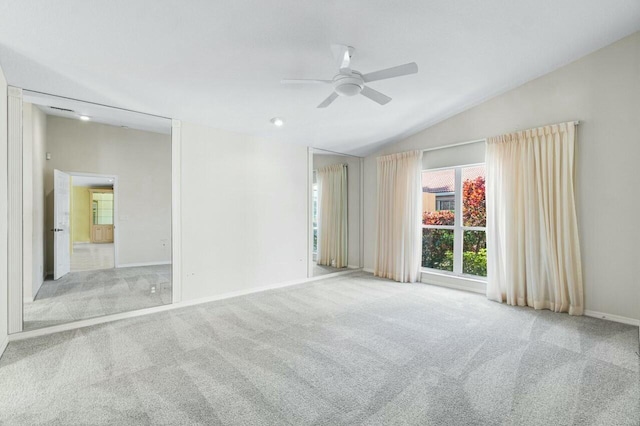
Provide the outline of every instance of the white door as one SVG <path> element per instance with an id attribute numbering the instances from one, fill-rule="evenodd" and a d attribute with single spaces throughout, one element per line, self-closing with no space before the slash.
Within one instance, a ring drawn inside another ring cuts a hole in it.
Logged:
<path id="1" fill-rule="evenodd" d="M 54 280 L 58 279 L 70 272 L 70 181 L 70 175 L 58 170 L 54 170 L 54 227 L 53 231 L 54 239 Z"/>

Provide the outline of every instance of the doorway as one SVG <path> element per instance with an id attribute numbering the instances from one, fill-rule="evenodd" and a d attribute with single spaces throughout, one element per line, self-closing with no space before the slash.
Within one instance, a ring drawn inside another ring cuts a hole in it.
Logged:
<path id="1" fill-rule="evenodd" d="M 70 234 L 71 242 L 70 271 L 73 272 L 112 269 L 116 267 L 116 249 L 117 245 L 116 236 L 116 207 L 117 175 L 91 175 L 84 173 L 76 173 L 70 172 L 71 180 L 71 207 Z"/>

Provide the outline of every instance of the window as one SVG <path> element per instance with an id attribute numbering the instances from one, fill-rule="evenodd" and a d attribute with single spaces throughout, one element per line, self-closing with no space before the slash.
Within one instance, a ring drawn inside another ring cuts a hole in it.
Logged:
<path id="1" fill-rule="evenodd" d="M 477 276 L 486 276 L 486 210 L 485 187 L 485 165 L 475 166 L 450 168 L 438 170 L 425 170 L 422 175 L 423 197 L 423 230 L 422 267 L 430 269 Z"/>
<path id="2" fill-rule="evenodd" d="M 453 195 L 436 195 L 436 210 L 455 210 L 454 205 L 455 207 L 455 196 Z"/>

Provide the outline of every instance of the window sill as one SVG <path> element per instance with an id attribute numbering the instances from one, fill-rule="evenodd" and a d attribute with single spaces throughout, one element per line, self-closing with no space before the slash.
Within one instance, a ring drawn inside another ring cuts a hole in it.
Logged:
<path id="1" fill-rule="evenodd" d="M 452 273 L 438 272 L 426 269 L 421 269 L 421 282 L 450 288 L 484 294 L 486 293 L 486 278 L 480 277 L 474 277 L 467 275 L 457 275 Z"/>

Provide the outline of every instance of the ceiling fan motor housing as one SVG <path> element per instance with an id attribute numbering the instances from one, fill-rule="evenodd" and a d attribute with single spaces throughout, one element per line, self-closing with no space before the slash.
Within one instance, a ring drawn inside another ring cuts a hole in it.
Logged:
<path id="1" fill-rule="evenodd" d="M 342 96 L 353 96 L 357 95 L 361 92 L 364 87 L 364 82 L 360 74 L 352 71 L 350 74 L 339 74 L 335 76 L 333 80 L 334 88 L 336 93 Z"/>

